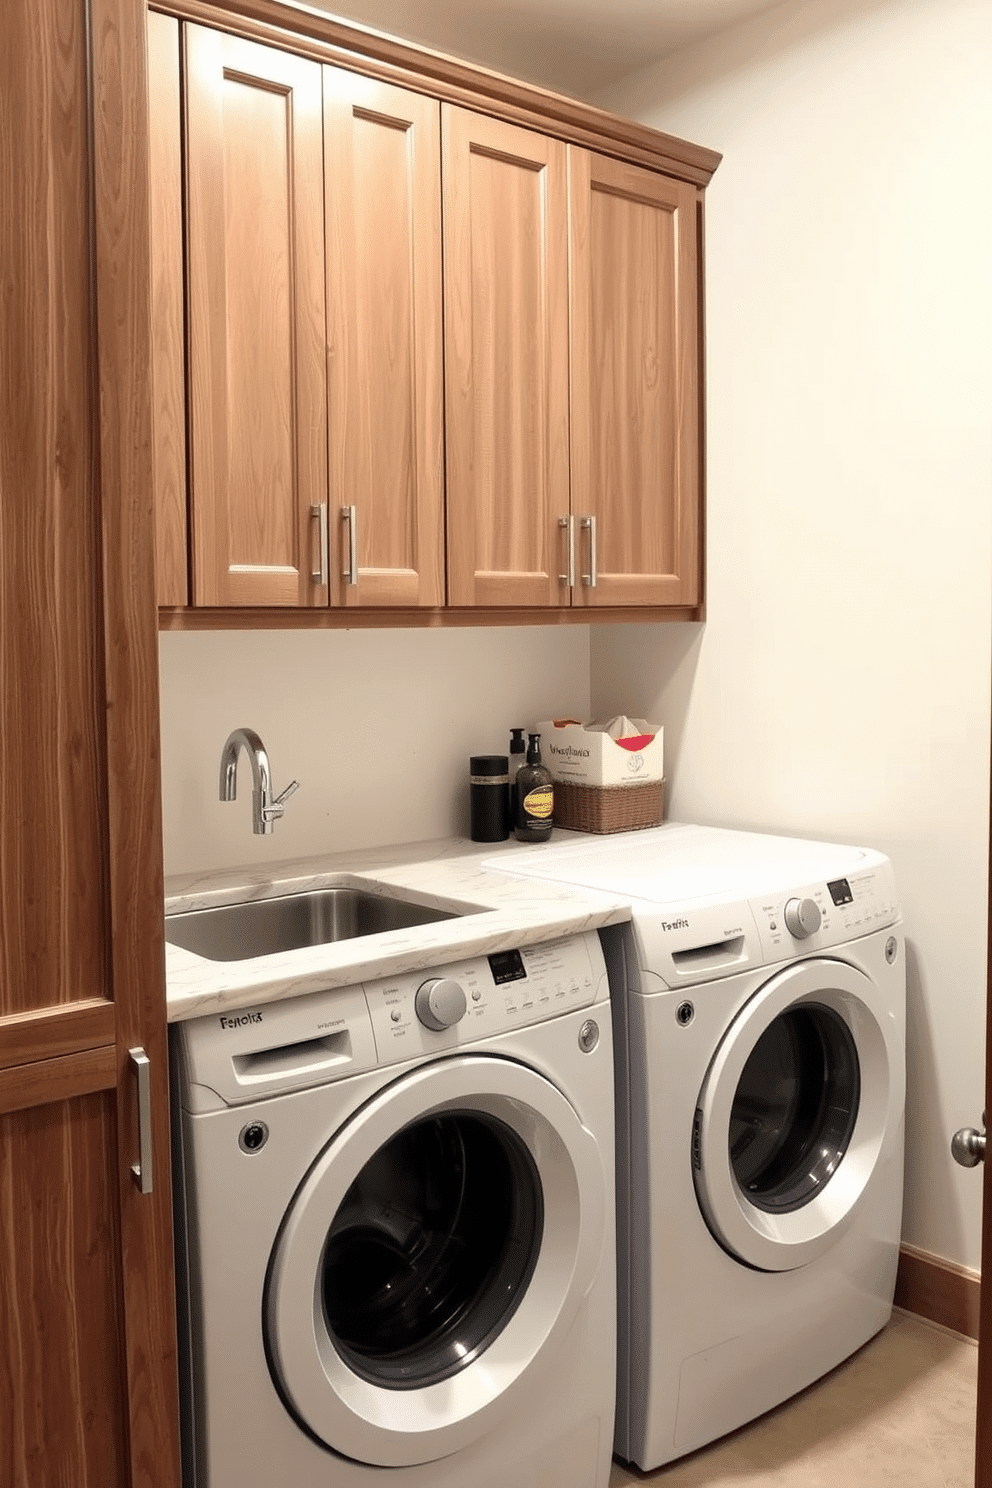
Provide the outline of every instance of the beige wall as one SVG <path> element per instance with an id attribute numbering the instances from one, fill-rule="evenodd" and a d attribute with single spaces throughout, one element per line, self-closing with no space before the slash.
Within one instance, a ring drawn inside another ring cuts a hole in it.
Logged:
<path id="1" fill-rule="evenodd" d="M 505 749 L 506 728 L 531 716 L 622 710 L 664 719 L 674 815 L 872 844 L 890 852 L 899 876 L 911 949 L 906 1240 L 966 1265 L 978 1266 L 980 1178 L 952 1167 L 946 1141 L 956 1126 L 977 1122 L 982 1106 L 990 646 L 990 270 L 990 12 L 986 0 L 791 0 L 776 11 L 635 78 L 606 105 L 726 152 L 707 197 L 708 480 L 708 621 L 701 625 L 547 630 L 166 635 L 161 639 L 167 873 L 464 831 L 467 754 Z M 303 784 L 271 838 L 251 837 L 248 799 L 223 807 L 215 797 L 220 744 L 236 724 L 257 727 L 271 751 L 277 787 L 296 774 Z"/>
<path id="2" fill-rule="evenodd" d="M 984 0 L 791 3 L 632 79 L 606 105 L 725 152 L 707 197 L 708 607 L 706 626 L 592 630 L 593 709 L 631 709 L 664 719 L 673 816 L 871 844 L 888 852 L 896 865 L 910 947 L 906 1241 L 966 1265 L 979 1266 L 981 1178 L 951 1163 L 947 1138 L 982 1115 L 989 754 L 992 267 L 992 10 Z"/>
<path id="3" fill-rule="evenodd" d="M 473 753 L 505 753 L 511 727 L 543 716 L 550 698 L 561 713 L 586 713 L 589 706 L 589 630 L 580 627 L 370 631 L 164 633 L 160 638 L 165 869 L 167 874 L 263 862 L 388 843 L 425 840 L 468 833 L 468 758 Z M 219 756 L 228 732 L 241 725 L 258 731 L 269 754 L 277 791 L 297 777 L 301 784 L 270 836 L 253 836 L 251 829 L 251 777 L 242 755 L 236 803 L 218 801 Z"/>

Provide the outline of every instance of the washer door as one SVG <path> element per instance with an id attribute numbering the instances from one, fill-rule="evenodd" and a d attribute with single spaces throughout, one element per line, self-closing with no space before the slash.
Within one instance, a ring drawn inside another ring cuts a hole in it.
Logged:
<path id="1" fill-rule="evenodd" d="M 826 1253 L 850 1224 L 874 1171 L 900 1086 L 894 1028 L 871 1009 L 880 994 L 870 978 L 847 964 L 828 959 L 797 963 L 771 980 L 744 1005 L 726 1032 L 711 1063 L 698 1098 L 693 1137 L 693 1172 L 698 1201 L 711 1232 L 729 1253 L 754 1268 L 772 1271 L 795 1269 Z"/>
<path id="2" fill-rule="evenodd" d="M 606 1181 L 597 1145 L 561 1092 L 530 1068 L 502 1059 L 456 1055 L 405 1075 L 358 1111 L 325 1148 L 293 1198 L 272 1253 L 264 1303 L 267 1349 L 273 1377 L 288 1407 L 321 1443 L 360 1462 L 384 1466 L 414 1465 L 456 1452 L 492 1428 L 555 1357 L 598 1271 L 604 1246 L 607 1209 Z"/>

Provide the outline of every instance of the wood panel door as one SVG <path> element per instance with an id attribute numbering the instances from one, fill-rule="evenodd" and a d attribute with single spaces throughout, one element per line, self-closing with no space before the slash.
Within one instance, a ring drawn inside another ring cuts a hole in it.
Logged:
<path id="1" fill-rule="evenodd" d="M 197 606 L 326 606 L 329 592 L 321 574 L 316 515 L 327 496 L 323 208 L 322 88 L 320 64 L 197 25 L 184 27 L 186 78 L 187 247 L 193 600 Z"/>
<path id="2" fill-rule="evenodd" d="M 588 606 L 696 604 L 700 596 L 699 266 L 696 188 L 571 145 L 569 149 L 569 212 L 571 259 L 571 501 L 577 524 L 577 575 L 572 604 Z"/>
<path id="3" fill-rule="evenodd" d="M 568 602 L 564 520 L 569 512 L 568 433 L 568 311 L 566 146 L 560 141 L 449 105 L 442 105 L 448 604 L 455 606 L 553 606 Z"/>
<path id="4" fill-rule="evenodd" d="M 328 436 L 331 527 L 330 589 L 332 605 L 437 606 L 444 602 L 442 312 L 441 293 L 440 108 L 436 100 L 325 65 L 324 88 Z"/>
<path id="5" fill-rule="evenodd" d="M 152 504 L 145 6 L 141 0 L 9 0 L 0 50 L 0 258 L 7 288 L 0 323 L 0 1134 L 0 1482 L 7 1488 L 179 1488 L 179 1458 L 165 1014 Z M 140 1151 L 130 1049 L 141 1046 L 149 1059 L 153 1189 L 140 1193 L 131 1173 Z"/>
<path id="6" fill-rule="evenodd" d="M 151 258 L 152 274 L 154 485 L 156 536 L 156 600 L 160 606 L 186 606 L 189 597 L 186 462 L 186 380 L 185 355 L 180 58 L 180 34 L 178 20 L 150 10 L 147 15 L 149 96 L 148 100 L 151 197 Z"/>

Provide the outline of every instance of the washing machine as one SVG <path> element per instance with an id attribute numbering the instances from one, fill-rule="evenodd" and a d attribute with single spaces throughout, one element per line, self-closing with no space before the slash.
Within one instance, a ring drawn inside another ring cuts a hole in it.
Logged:
<path id="1" fill-rule="evenodd" d="M 200 1017 L 172 1028 L 184 1488 L 357 1488 L 506 1488 L 606 1488 L 610 1469 L 615 1400 L 615 1225 L 613 1056 L 608 985 L 601 944 L 593 931 L 547 945 L 505 950 L 423 972 Z"/>
<path id="2" fill-rule="evenodd" d="M 620 894 L 633 905 L 631 924 L 601 931 L 613 988 L 618 1102 L 619 1371 L 616 1451 L 645 1470 L 680 1457 L 757 1417 L 839 1364 L 883 1327 L 891 1313 L 901 1229 L 905 1075 L 905 950 L 893 870 L 883 854 L 865 849 L 673 823 L 626 838 L 558 847 L 517 862 L 514 870 Z"/>

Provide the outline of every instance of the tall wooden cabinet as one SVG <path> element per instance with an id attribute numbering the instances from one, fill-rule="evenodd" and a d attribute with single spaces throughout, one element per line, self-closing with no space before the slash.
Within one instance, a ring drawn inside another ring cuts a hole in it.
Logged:
<path id="1" fill-rule="evenodd" d="M 0 259 L 5 289 L 0 317 L 0 1072 L 0 1484 L 15 1488 L 178 1488 L 179 1475 L 162 928 L 162 876 L 152 518 L 147 132 L 145 122 L 144 6 L 134 0 L 9 0 L 0 52 Z M 135 1049 L 148 1059 L 150 1120 L 139 1133 Z M 131 1170 L 136 1162 L 151 1189 L 143 1194 Z"/>

